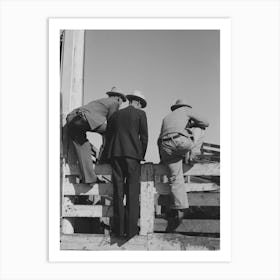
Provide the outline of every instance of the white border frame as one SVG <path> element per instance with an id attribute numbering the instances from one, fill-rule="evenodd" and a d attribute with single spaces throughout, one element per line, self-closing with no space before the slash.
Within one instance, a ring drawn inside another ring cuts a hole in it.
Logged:
<path id="1" fill-rule="evenodd" d="M 117 262 L 151 262 L 194 262 L 227 262 L 231 260 L 231 144 L 231 101 L 231 20 L 227 18 L 219 19 L 175 18 L 96 18 L 94 19 L 49 19 L 49 260 L 55 262 Z M 59 159 L 60 149 L 59 137 L 60 139 L 60 102 L 59 98 L 60 86 L 59 55 L 59 29 L 93 29 L 104 30 L 108 29 L 113 30 L 134 30 L 138 29 L 145 30 L 153 29 L 178 30 L 185 30 L 189 29 L 194 30 L 220 30 L 220 96 L 221 148 L 221 185 L 227 187 L 222 189 L 221 194 L 221 236 L 220 250 L 216 251 L 124 251 L 64 251 L 60 250 L 60 233 L 59 229 L 60 221 L 60 163 Z"/>

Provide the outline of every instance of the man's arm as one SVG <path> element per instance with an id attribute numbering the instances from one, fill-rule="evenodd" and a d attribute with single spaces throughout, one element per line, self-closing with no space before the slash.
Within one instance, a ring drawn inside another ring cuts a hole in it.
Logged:
<path id="1" fill-rule="evenodd" d="M 112 102 L 109 107 L 107 118 L 107 120 L 110 118 L 113 113 L 119 110 L 119 103 L 117 102 Z"/>
<path id="2" fill-rule="evenodd" d="M 209 126 L 209 122 L 204 118 L 193 112 L 191 112 L 187 115 L 190 117 L 191 127 L 196 127 L 205 128 Z"/>
<path id="3" fill-rule="evenodd" d="M 147 150 L 148 140 L 148 129 L 146 113 L 143 111 L 141 111 L 140 126 L 140 140 L 142 144 L 143 159 L 145 158 L 146 150 Z"/>

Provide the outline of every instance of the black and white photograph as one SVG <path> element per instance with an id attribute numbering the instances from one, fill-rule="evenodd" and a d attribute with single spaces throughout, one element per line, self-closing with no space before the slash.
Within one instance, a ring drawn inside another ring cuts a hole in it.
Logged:
<path id="1" fill-rule="evenodd" d="M 11 280 L 63 279 L 68 280 L 116 279 L 120 280 L 143 279 L 167 280 L 172 279 L 214 280 L 255 279 L 279 280 L 280 247 L 279 220 L 279 136 L 280 0 L 212 0 L 202 1 L 180 0 L 116 0 L 97 1 L 59 0 L 1 0 L 0 5 L 0 214 L 0 279 Z"/>
<path id="2" fill-rule="evenodd" d="M 60 160 L 61 191 L 60 206 L 60 250 L 94 251 L 99 250 L 158 251 L 220 251 L 220 163 L 220 47 L 220 29 L 122 30 L 60 29 Z"/>

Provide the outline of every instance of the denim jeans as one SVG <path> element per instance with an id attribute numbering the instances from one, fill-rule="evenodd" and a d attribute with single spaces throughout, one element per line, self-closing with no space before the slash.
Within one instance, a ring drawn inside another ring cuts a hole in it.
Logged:
<path id="1" fill-rule="evenodd" d="M 165 141 L 159 140 L 158 142 L 159 150 L 161 161 L 168 169 L 168 177 L 170 186 L 171 196 L 171 200 L 170 209 L 182 209 L 189 208 L 188 197 L 185 189 L 185 185 L 183 173 L 183 159 L 186 153 L 192 149 L 194 145 L 191 139 L 183 135 L 177 138 L 173 139 L 171 136 L 175 134 L 169 134 L 164 137 L 171 137 L 172 139 Z"/>

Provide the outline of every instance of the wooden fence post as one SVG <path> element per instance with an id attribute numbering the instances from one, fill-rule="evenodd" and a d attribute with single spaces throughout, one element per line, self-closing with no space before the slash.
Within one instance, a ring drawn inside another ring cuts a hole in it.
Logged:
<path id="1" fill-rule="evenodd" d="M 61 43 L 61 63 L 60 76 L 61 83 L 60 87 L 61 103 L 61 125 L 64 126 L 66 122 L 66 115 L 73 109 L 82 105 L 83 103 L 83 88 L 84 66 L 84 52 L 85 30 L 65 30 L 61 33 L 63 40 Z M 65 181 L 65 169 L 70 165 L 77 162 L 74 160 L 70 164 L 70 160 L 65 160 L 71 153 L 71 160 L 75 158 L 73 149 L 63 146 L 66 145 L 67 141 L 63 141 L 61 144 L 61 180 L 62 184 L 61 189 L 61 196 L 60 200 L 61 204 L 61 213 L 65 201 L 64 200 L 63 185 Z M 68 234 L 74 233 L 74 218 L 65 218 L 61 220 L 61 231 Z M 65 127 L 62 128 L 62 135 L 66 131 Z M 67 197 L 69 203 L 73 203 Z M 65 150 L 67 154 L 64 154 Z"/>
<path id="2" fill-rule="evenodd" d="M 147 235 L 148 233 L 152 233 L 154 228 L 154 179 L 153 164 L 149 163 L 148 163 L 141 166 L 141 178 L 140 201 L 140 235 Z"/>
<path id="3" fill-rule="evenodd" d="M 61 229 L 63 234 L 73 234 L 74 232 L 74 218 L 63 218 L 61 222 Z M 62 200 L 62 207 L 65 207 L 65 205 L 73 205 L 73 202 L 70 197 L 64 197 Z"/>

